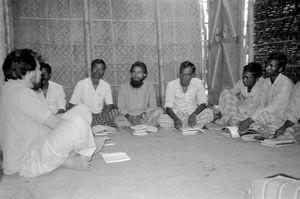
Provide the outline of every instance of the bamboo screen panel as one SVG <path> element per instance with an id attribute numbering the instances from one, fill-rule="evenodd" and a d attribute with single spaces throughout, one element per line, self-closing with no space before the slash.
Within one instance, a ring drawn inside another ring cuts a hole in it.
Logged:
<path id="1" fill-rule="evenodd" d="M 138 60 L 145 62 L 149 72 L 147 80 L 153 83 L 158 90 L 160 84 L 158 74 L 158 52 L 162 60 L 163 84 L 176 78 L 179 65 L 182 61 L 189 60 L 197 66 L 197 74 L 201 78 L 201 53 L 199 4 L 198 0 L 158 0 L 156 5 L 155 0 L 88 0 L 89 11 L 84 10 L 83 0 L 13 0 L 11 5 L 13 20 L 13 48 L 31 48 L 42 54 L 46 62 L 52 66 L 52 80 L 63 84 L 68 100 L 76 83 L 87 76 L 87 67 L 86 63 L 84 25 L 83 18 L 84 12 L 88 12 L 90 28 L 90 44 L 91 59 L 100 58 L 106 62 L 107 68 L 104 79 L 112 85 L 114 99 L 116 99 L 117 89 L 119 85 L 129 80 L 129 69 L 132 63 Z M 157 6 L 160 14 L 161 33 L 157 35 L 157 25 L 156 10 Z M 158 51 L 157 42 L 159 38 L 162 43 L 162 51 Z"/>

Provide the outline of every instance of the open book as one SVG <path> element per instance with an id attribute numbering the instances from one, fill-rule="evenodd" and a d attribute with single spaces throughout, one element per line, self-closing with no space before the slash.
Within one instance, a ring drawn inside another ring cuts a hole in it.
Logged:
<path id="1" fill-rule="evenodd" d="M 154 133 L 158 131 L 158 129 L 156 127 L 147 125 L 138 125 L 130 127 L 130 128 L 134 130 L 133 135 L 139 136 L 143 136 L 148 135 L 148 132 L 154 132 Z"/>
<path id="2" fill-rule="evenodd" d="M 184 127 L 180 129 L 182 135 L 194 135 L 198 133 L 196 132 L 201 132 L 205 134 L 207 134 L 203 129 L 196 127 Z"/>
<path id="3" fill-rule="evenodd" d="M 240 137 L 240 135 L 238 131 L 238 127 L 236 126 L 228 126 L 222 129 L 222 134 L 227 137 L 236 138 Z"/>

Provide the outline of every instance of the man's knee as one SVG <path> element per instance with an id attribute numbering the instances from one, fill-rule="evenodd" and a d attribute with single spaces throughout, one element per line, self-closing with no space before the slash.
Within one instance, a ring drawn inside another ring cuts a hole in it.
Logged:
<path id="1" fill-rule="evenodd" d="M 91 112 L 87 106 L 82 104 L 81 104 L 79 105 L 78 105 L 72 108 L 76 109 L 74 110 L 75 112 L 76 113 L 83 118 L 87 120 L 90 125 L 92 121 L 92 116 Z"/>
<path id="2" fill-rule="evenodd" d="M 169 115 L 165 114 L 164 114 L 160 116 L 159 116 L 157 120 L 158 125 L 163 128 L 170 128 L 174 127 L 174 123 L 172 119 L 171 119 Z"/>

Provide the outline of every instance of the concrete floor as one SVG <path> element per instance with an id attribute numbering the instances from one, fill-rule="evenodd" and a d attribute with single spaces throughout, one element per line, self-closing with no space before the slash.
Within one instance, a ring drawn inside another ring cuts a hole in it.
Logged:
<path id="1" fill-rule="evenodd" d="M 105 147 L 102 152 L 126 152 L 131 159 L 130 161 L 106 164 L 98 154 L 93 160 L 91 168 L 87 171 L 81 172 L 59 168 L 48 174 L 34 178 L 23 178 L 16 175 L 3 177 L 0 188 L 0 198 L 34 198 L 53 199 L 59 198 L 66 199 L 70 198 L 79 199 L 95 198 L 116 199 L 120 198 L 141 199 L 159 199 L 206 198 L 221 199 L 251 199 L 250 191 L 253 180 L 282 173 L 299 178 L 300 174 L 300 145 L 287 146 L 279 148 L 272 148 L 262 145 L 258 142 L 244 142 L 240 138 L 234 139 L 225 137 L 217 131 L 208 131 L 206 135 L 200 133 L 196 135 L 184 136 L 175 130 L 168 131 L 164 130 L 143 137 L 133 136 L 129 130 L 109 135 L 115 145 Z"/>

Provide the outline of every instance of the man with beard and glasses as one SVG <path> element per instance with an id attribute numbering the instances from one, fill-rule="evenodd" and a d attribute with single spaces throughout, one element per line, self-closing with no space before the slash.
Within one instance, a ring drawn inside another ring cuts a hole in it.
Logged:
<path id="1" fill-rule="evenodd" d="M 89 108 L 92 113 L 92 126 L 101 125 L 115 127 L 114 118 L 117 114 L 117 112 L 114 106 L 112 97 L 112 93 L 110 85 L 102 79 L 104 75 L 106 69 L 106 65 L 104 61 L 100 59 L 94 59 L 91 64 L 91 76 L 79 81 L 76 85 L 70 100 L 69 109 L 78 104 L 84 104 Z"/>
<path id="2" fill-rule="evenodd" d="M 51 78 L 52 70 L 49 64 L 41 62 L 40 66 L 41 72 L 41 78 L 40 87 L 37 91 L 38 95 L 41 99 L 43 101 L 47 104 L 50 111 L 54 114 L 60 114 L 65 112 L 66 106 L 65 94 L 64 91 L 63 86 L 50 80 Z"/>
<path id="3" fill-rule="evenodd" d="M 100 151 L 104 144 L 104 139 L 99 138 L 96 143 L 90 126 L 91 118 L 91 112 L 85 107 L 80 105 L 80 110 L 85 110 L 86 114 L 84 118 L 82 114 L 77 114 L 77 106 L 65 113 L 60 117 L 51 113 L 46 104 L 41 101 L 32 88 L 40 83 L 41 75 L 39 57 L 36 53 L 29 49 L 12 50 L 6 57 L 2 67 L 5 77 L 5 82 L 0 91 L 0 144 L 3 151 L 3 163 L 4 173 L 8 175 L 19 173 L 20 176 L 29 177 L 35 177 L 52 171 L 59 167 L 62 167 L 81 171 L 89 168 L 91 159 L 94 154 Z"/>
<path id="4" fill-rule="evenodd" d="M 237 82 L 232 89 L 228 90 L 227 89 L 222 92 L 219 99 L 219 107 L 221 115 L 220 119 L 215 121 L 216 123 L 228 125 L 238 125 L 239 122 L 244 120 L 251 116 L 260 105 L 261 101 L 260 99 L 262 95 L 261 93 L 261 89 L 263 81 L 262 74 L 262 67 L 259 63 L 252 62 L 244 66 L 243 72 L 242 79 Z"/>
<path id="5" fill-rule="evenodd" d="M 286 55 L 280 52 L 274 52 L 269 54 L 268 59 L 267 57 L 268 63 L 265 69 L 265 78 L 262 85 L 262 100 L 261 105 L 252 115 L 252 116 L 242 121 L 239 125 L 239 133 L 249 128 L 256 130 L 264 136 L 267 137 L 274 134 L 276 129 L 280 126 L 282 119 L 289 107 L 290 97 L 292 89 L 294 85 L 292 81 L 285 75 L 281 74 L 284 70 L 287 63 L 287 59 Z"/>
<path id="6" fill-rule="evenodd" d="M 122 116 L 119 116 L 116 120 L 117 126 L 126 126 L 143 124 L 155 126 L 157 125 L 157 117 L 163 113 L 162 109 L 157 107 L 155 91 L 153 85 L 145 80 L 148 74 L 146 65 L 142 62 L 138 61 L 131 66 L 130 72 L 131 76 L 130 82 L 127 82 L 120 86 L 118 94 L 118 109 Z"/>
<path id="7" fill-rule="evenodd" d="M 211 109 L 207 108 L 207 99 L 204 85 L 201 79 L 195 77 L 195 65 L 188 61 L 186 61 L 181 63 L 179 71 L 179 78 L 176 79 L 168 83 L 166 91 L 166 99 L 165 103 L 166 113 L 158 118 L 158 123 L 161 127 L 166 128 L 170 128 L 175 127 L 176 129 L 180 129 L 183 127 L 194 127 L 194 126 L 202 128 L 205 123 L 210 123 L 213 119 L 213 113 Z"/>

